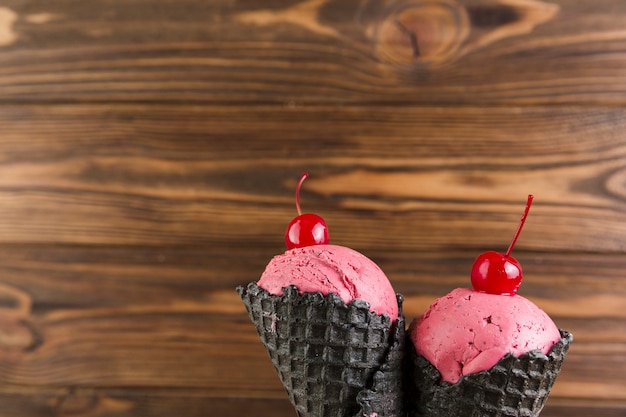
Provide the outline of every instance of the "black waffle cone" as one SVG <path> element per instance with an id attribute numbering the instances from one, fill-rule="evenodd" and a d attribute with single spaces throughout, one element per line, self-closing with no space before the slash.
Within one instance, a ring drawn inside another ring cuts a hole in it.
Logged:
<path id="1" fill-rule="evenodd" d="M 563 360 L 573 339 L 571 333 L 561 330 L 561 340 L 554 345 L 547 356 L 539 351 L 532 351 L 524 354 L 519 357 L 509 354 L 504 357 L 491 369 L 464 376 L 455 384 L 440 382 L 441 376 L 438 370 L 424 357 L 417 354 L 411 342 L 407 343 L 408 359 L 411 364 L 408 388 L 408 401 L 409 417 L 535 417 L 539 415 L 554 383 L 560 371 Z"/>
<path id="2" fill-rule="evenodd" d="M 370 312 L 368 303 L 358 300 L 346 304 L 335 294 L 323 295 L 319 292 L 300 294 L 295 286 L 284 288 L 282 296 L 271 295 L 253 282 L 237 289 L 299 417 L 404 417 L 403 365 L 405 349 L 405 324 L 401 309 L 402 298 L 398 295 L 399 315 L 397 322 L 392 323 L 389 317 Z"/>

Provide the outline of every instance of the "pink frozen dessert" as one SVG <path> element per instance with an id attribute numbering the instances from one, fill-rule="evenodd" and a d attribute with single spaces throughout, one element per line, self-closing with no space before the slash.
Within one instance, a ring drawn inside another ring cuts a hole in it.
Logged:
<path id="1" fill-rule="evenodd" d="M 336 294 L 347 304 L 356 299 L 366 301 L 370 306 L 370 310 L 380 315 L 387 314 L 393 323 L 398 317 L 398 305 L 396 293 L 388 279 L 381 269 L 371 260 L 357 251 L 346 247 L 328 244 L 324 244 L 291 249 L 280 255 L 276 256 L 270 261 L 257 284 L 273 295 L 283 295 L 283 288 L 292 285 L 296 286 L 301 294 L 309 292 L 319 292 L 325 295 L 332 293 Z"/>
<path id="2" fill-rule="evenodd" d="M 471 279 L 474 290 L 462 288 L 456 289 L 434 302 L 422 317 L 411 325 L 410 336 L 417 353 L 423 356 L 440 371 L 443 382 L 456 383 L 462 376 L 490 369 L 508 353 L 517 357 L 532 350 L 538 350 L 546 355 L 561 338 L 560 331 L 547 314 L 529 300 L 516 294 L 522 279 L 521 265 L 510 254 L 524 223 L 533 199 L 530 195 L 523 217 L 506 254 L 489 251 L 482 254 L 475 260 L 471 273 Z"/>
<path id="3" fill-rule="evenodd" d="M 363 416 L 396 417 L 405 414 L 404 393 L 404 379 L 405 323 L 401 308 L 402 296 L 396 293 L 386 275 L 372 260 L 350 248 L 330 244 L 326 223 L 320 216 L 310 213 L 302 214 L 299 205 L 299 188 L 308 174 L 304 173 L 296 189 L 296 204 L 299 214 L 288 225 L 285 235 L 287 251 L 272 258 L 258 281 L 237 288 L 248 312 L 299 417 L 359 417 Z"/>
<path id="4" fill-rule="evenodd" d="M 527 216 L 533 198 L 531 194 L 514 238 L 505 254 L 491 251 L 478 255 L 471 270 L 472 289 L 458 288 L 435 301 L 424 314 L 413 322 L 408 331 L 413 351 L 413 382 L 409 417 L 492 416 L 538 417 L 557 375 L 572 338 L 569 333 L 559 329 L 545 312 L 527 299 L 516 294 L 522 279 L 521 265 L 510 254 Z"/>
<path id="5" fill-rule="evenodd" d="M 284 287 L 296 286 L 300 294 L 318 292 L 324 295 L 335 294 L 347 304 L 358 299 L 368 303 L 371 311 L 380 315 L 385 314 L 394 322 L 398 316 L 398 301 L 395 291 L 383 271 L 371 260 L 362 254 L 350 248 L 329 244 L 329 235 L 327 226 L 323 218 L 316 214 L 300 212 L 299 191 L 308 174 L 304 172 L 296 188 L 296 204 L 298 215 L 289 224 L 285 233 L 285 242 L 288 249 L 285 253 L 274 257 L 268 264 L 257 285 L 273 295 L 282 296 Z"/>
<path id="6" fill-rule="evenodd" d="M 434 302 L 411 330 L 410 336 L 418 354 L 423 356 L 440 371 L 443 380 L 454 384 L 464 375 L 490 369 L 508 353 L 519 356 L 532 350 L 539 350 L 544 354 L 548 354 L 554 344 L 562 338 L 559 330 L 548 315 L 527 299 L 518 295 L 509 296 L 484 293 L 464 288 L 458 288 Z"/>

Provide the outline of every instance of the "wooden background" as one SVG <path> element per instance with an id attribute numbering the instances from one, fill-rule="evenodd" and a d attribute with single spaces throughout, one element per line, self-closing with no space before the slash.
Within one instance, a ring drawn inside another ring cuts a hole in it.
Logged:
<path id="1" fill-rule="evenodd" d="M 626 416 L 626 3 L 622 0 L 239 0 L 132 0 L 56 1 L 0 0 L 0 417 L 225 416 L 287 417 L 294 414 L 234 287 L 257 279 L 270 258 L 283 251 L 283 229 L 295 214 L 293 190 L 302 171 L 311 172 L 302 192 L 302 208 L 327 218 L 333 243 L 353 247 L 377 261 L 406 300 L 405 312 L 409 320 L 422 313 L 433 300 L 456 287 L 469 285 L 469 271 L 474 257 L 484 250 L 506 250 L 530 192 L 536 200 L 515 252 L 526 274 L 519 293 L 533 300 L 576 338 L 543 417 Z"/>

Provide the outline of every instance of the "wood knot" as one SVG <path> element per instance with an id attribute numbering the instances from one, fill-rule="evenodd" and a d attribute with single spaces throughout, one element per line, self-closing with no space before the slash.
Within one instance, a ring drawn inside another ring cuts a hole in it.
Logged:
<path id="1" fill-rule="evenodd" d="M 376 54 L 384 61 L 397 65 L 418 64 L 430 66 L 441 64 L 449 61 L 454 58 L 470 33 L 470 21 L 469 16 L 465 8 L 453 0 L 422 0 L 403 4 L 387 16 L 380 25 L 376 37 Z"/>
<path id="2" fill-rule="evenodd" d="M 423 69 L 437 67 L 457 60 L 464 56 L 487 47 L 504 39 L 531 33 L 535 27 L 552 19 L 559 10 L 559 6 L 537 0 L 479 0 L 467 6 L 455 0 L 409 0 L 396 3 L 390 8 L 382 12 L 382 17 L 367 30 L 375 45 L 375 52 L 380 60 L 397 68 Z"/>
<path id="3" fill-rule="evenodd" d="M 2 317 L 0 315 L 0 351 L 19 351 L 26 352 L 34 350 L 41 344 L 42 339 L 29 322 L 25 321 L 7 321 Z"/>
<path id="4" fill-rule="evenodd" d="M 5 284 L 0 284 L 0 351 L 31 351 L 35 349 L 42 343 L 42 339 L 28 319 L 30 315 L 32 301 L 30 295 L 19 289 Z"/>

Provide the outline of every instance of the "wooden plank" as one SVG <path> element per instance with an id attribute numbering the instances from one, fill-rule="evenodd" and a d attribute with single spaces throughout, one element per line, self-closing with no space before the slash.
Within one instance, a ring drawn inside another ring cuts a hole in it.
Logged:
<path id="1" fill-rule="evenodd" d="M 468 272 L 475 255 L 487 249 L 505 250 L 529 192 L 537 197 L 516 253 L 526 272 L 520 293 L 536 302 L 561 326 L 576 337 L 543 417 L 622 416 L 626 413 L 626 290 L 624 286 L 626 215 L 624 164 L 626 153 L 626 3 L 620 0 L 289 0 L 281 2 L 169 0 L 131 3 L 118 0 L 31 2 L 5 0 L 0 7 L 0 400 L 0 416 L 240 416 L 253 411 L 257 417 L 293 416 L 293 410 L 233 288 L 257 278 L 272 255 L 283 251 L 282 230 L 295 214 L 293 192 L 297 178 L 304 169 L 312 173 L 302 192 L 304 209 L 322 214 L 330 225 L 333 242 L 357 248 L 376 260 L 405 298 L 404 310 L 409 322 L 450 289 L 469 285 Z"/>
<path id="2" fill-rule="evenodd" d="M 126 101 L 324 103 L 515 103 L 519 104 L 554 103 L 626 103 L 626 80 L 623 69 L 626 64 L 626 4 L 621 0 L 439 0 L 435 1 L 295 0 L 281 2 L 164 0 L 157 5 L 139 1 L 131 5 L 122 0 L 98 0 L 83 4 L 68 0 L 42 3 L 11 0 L 2 2 L 0 23 L 0 102 L 65 101 Z"/>
<path id="3" fill-rule="evenodd" d="M 407 107 L 364 106 L 283 108 L 279 107 L 233 106 L 68 105 L 64 106 L 0 106 L 2 176 L 0 180 L 0 242 L 5 244 L 198 245 L 240 245 L 244 242 L 281 248 L 284 228 L 295 214 L 294 185 L 305 169 L 312 174 L 302 190 L 303 208 L 323 215 L 329 224 L 332 241 L 362 249 L 432 250 L 449 248 L 504 249 L 515 230 L 528 193 L 537 197 L 518 248 L 523 250 L 560 251 L 624 252 L 626 228 L 624 161 L 626 154 L 626 110 L 622 108 L 542 107 L 525 108 Z"/>
<path id="4" fill-rule="evenodd" d="M 285 396 L 281 398 L 260 398 L 214 397 L 203 391 L 195 390 L 145 390 L 129 389 L 125 390 L 113 389 L 26 389 L 19 387 L 0 387 L 0 402 L 3 406 L 3 417 L 41 417 L 53 415 L 78 417 L 101 416 L 131 417 L 139 415 L 143 417 L 163 417 L 177 415 L 185 409 L 185 417 L 204 417 L 209 414 L 227 417 L 239 417 L 252 412 L 259 417 L 292 417 L 295 411 Z M 626 409 L 624 404 L 606 402 L 602 403 L 570 399 L 566 402 L 550 397 L 540 416 L 544 417 L 586 417 L 591 416 L 622 417 Z"/>
<path id="5" fill-rule="evenodd" d="M 54 387 L 176 389 L 198 388 L 217 396 L 255 398 L 284 398 L 283 389 L 234 288 L 257 278 L 268 259 L 264 250 L 241 248 L 91 248 L 81 247 L 45 247 L 1 248 L 0 254 L 0 385 L 37 388 Z M 520 293 L 534 301 L 555 319 L 558 325 L 574 333 L 575 340 L 553 393 L 555 399 L 575 398 L 625 402 L 626 384 L 623 359 L 626 352 L 626 289 L 622 284 L 625 258 L 602 254 L 540 255 L 522 252 L 518 258 L 526 267 L 526 277 Z M 424 311 L 430 302 L 456 287 L 469 285 L 465 267 L 474 259 L 474 253 L 451 252 L 381 252 L 372 254 L 389 276 L 397 290 L 405 295 L 405 313 L 409 322 Z"/>
<path id="6" fill-rule="evenodd" d="M 131 416 L 160 417 L 179 415 L 183 409 L 185 417 L 205 417 L 209 415 L 217 415 L 227 417 L 238 417 L 252 412 L 260 417 L 293 416 L 293 409 L 286 397 L 282 399 L 219 397 L 215 397 L 205 391 L 189 389 L 146 390 L 138 389 L 102 389 L 28 388 L 16 386 L 0 386 L 0 401 L 3 417 L 14 417 L 69 416 L 75 417 L 102 416 L 131 417 Z"/>

